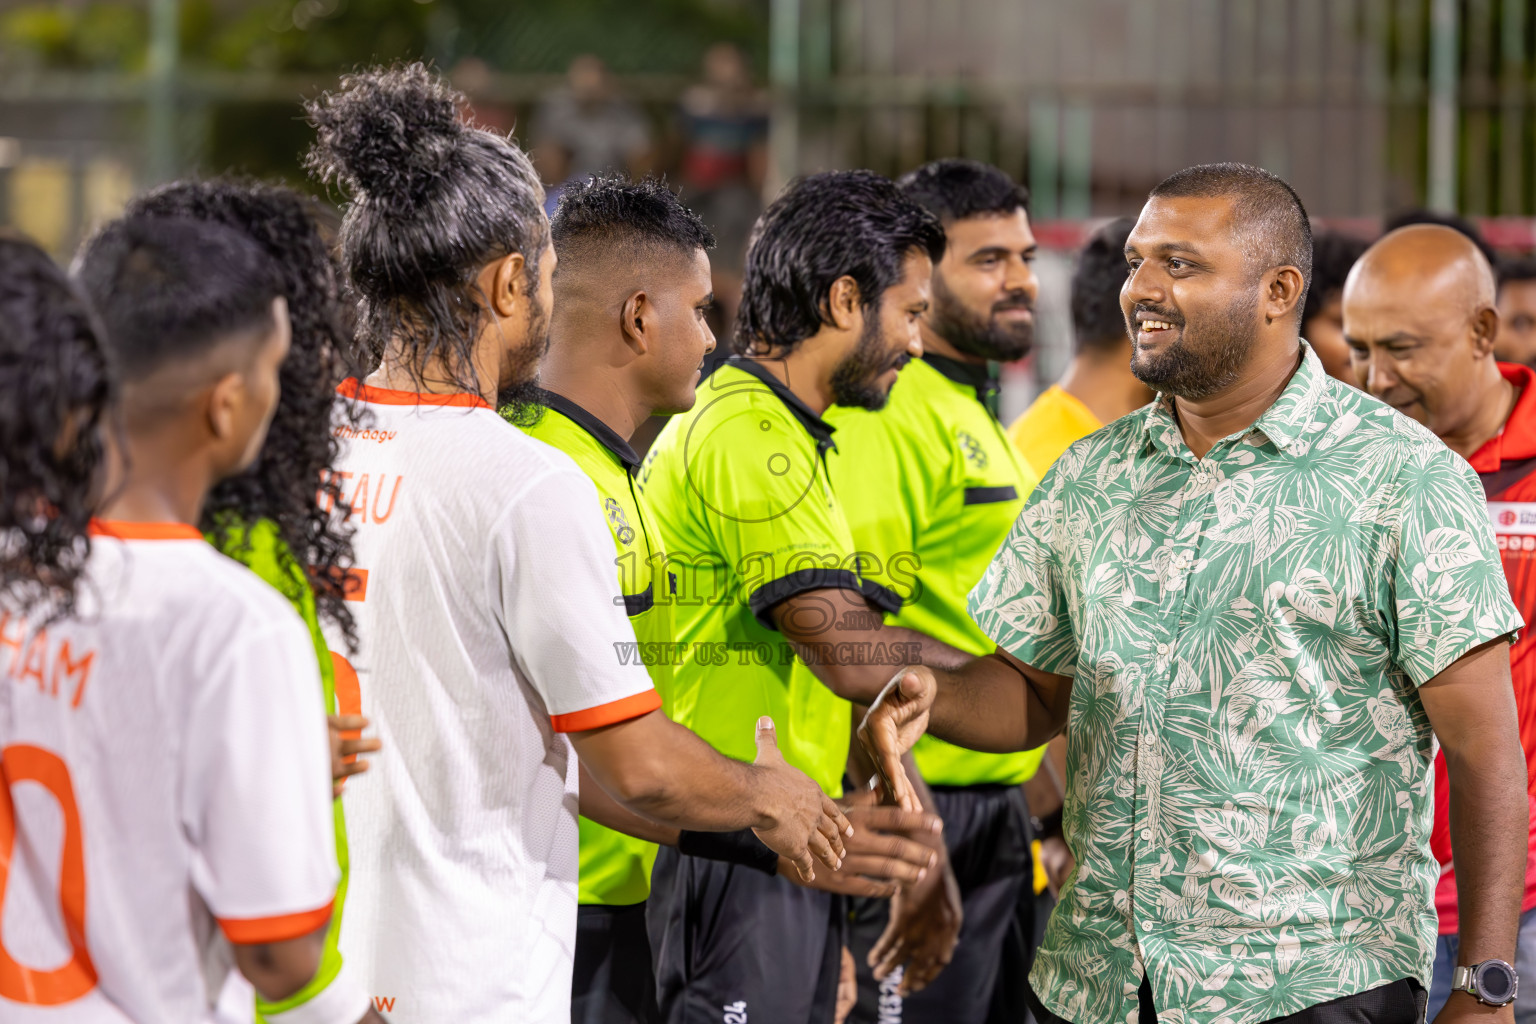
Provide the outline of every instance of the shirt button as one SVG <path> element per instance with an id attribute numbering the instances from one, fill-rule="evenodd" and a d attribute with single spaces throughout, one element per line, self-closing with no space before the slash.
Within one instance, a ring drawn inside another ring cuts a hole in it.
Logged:
<path id="1" fill-rule="evenodd" d="M 1157 654 L 1160 656 L 1166 656 L 1169 651 L 1169 645 L 1166 643 L 1159 643 L 1156 648 Z"/>
<path id="2" fill-rule="evenodd" d="M 1154 833 L 1152 829 L 1146 828 L 1141 831 L 1140 836 L 1144 841 L 1152 841 Z"/>

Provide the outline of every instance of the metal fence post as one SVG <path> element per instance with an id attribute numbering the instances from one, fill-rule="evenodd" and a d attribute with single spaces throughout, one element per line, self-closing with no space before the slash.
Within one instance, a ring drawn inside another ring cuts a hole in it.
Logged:
<path id="1" fill-rule="evenodd" d="M 150 42 L 147 58 L 149 84 L 147 118 L 147 172 L 150 184 L 159 184 L 170 180 L 177 174 L 176 95 L 175 79 L 179 53 L 179 0 L 153 0 L 151 9 Z"/>
<path id="2" fill-rule="evenodd" d="M 1458 117 L 1457 101 L 1459 64 L 1459 0 L 1433 0 L 1431 12 L 1431 48 L 1428 123 L 1428 178 L 1427 199 L 1430 208 L 1454 213 L 1457 209 Z"/>
<path id="3" fill-rule="evenodd" d="M 799 123 L 800 29 L 801 0 L 770 0 L 770 80 L 773 92 L 772 116 L 769 135 L 770 173 L 765 184 L 765 200 L 769 200 L 798 173 Z"/>

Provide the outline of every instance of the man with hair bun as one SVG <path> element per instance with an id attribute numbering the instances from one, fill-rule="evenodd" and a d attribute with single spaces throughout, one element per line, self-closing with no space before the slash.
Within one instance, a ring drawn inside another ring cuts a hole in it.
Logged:
<path id="1" fill-rule="evenodd" d="M 1507 647 L 1523 623 L 1505 582 L 1476 474 L 1437 438 L 1381 402 L 1328 376 L 1298 330 L 1313 248 L 1306 213 L 1294 190 L 1272 173 L 1236 163 L 1180 170 L 1154 188 L 1124 246 L 1129 272 L 1121 293 L 1137 377 L 1160 392 L 1155 403 L 1076 442 L 1053 464 L 970 599 L 970 612 L 998 649 L 955 670 L 920 667 L 898 673 L 870 709 L 860 734 L 912 807 L 898 759 L 925 730 L 975 750 L 1029 749 L 1064 730 L 1068 740 L 1064 834 L 1075 861 L 1030 975 L 1043 1021 L 1176 1020 L 1188 1024 L 1421 1022 L 1434 959 L 1436 860 L 1429 854 L 1435 741 L 1444 750 L 1462 917 L 1463 964 L 1478 968 L 1439 1020 L 1512 1019 L 1513 960 L 1526 858 L 1526 791 Z"/>
<path id="2" fill-rule="evenodd" d="M 497 397 L 516 406 L 537 402 L 536 370 L 547 346 L 554 254 L 540 186 L 527 157 L 508 139 L 459 122 L 460 97 L 422 64 L 346 76 L 340 91 L 308 105 L 318 136 L 310 166 L 351 193 L 340 233 L 341 261 L 358 296 L 361 339 L 383 352 L 382 364 L 366 381 L 344 381 L 341 399 L 363 404 L 381 441 L 344 437 L 337 467 L 357 528 L 351 594 L 360 645 L 354 663 L 363 709 L 383 741 L 369 784 L 348 795 L 353 874 L 340 949 L 364 974 L 376 1005 L 401 1022 L 566 1022 L 570 1019 L 578 876 L 578 756 L 593 784 L 632 814 L 672 828 L 727 831 L 750 827 L 809 878 L 814 860 L 835 869 L 849 823 L 825 795 L 777 752 L 771 719 L 744 725 L 756 764 L 728 760 L 666 717 L 644 665 L 621 654 L 635 643 L 594 486 L 570 457 L 515 430 L 495 413 Z"/>

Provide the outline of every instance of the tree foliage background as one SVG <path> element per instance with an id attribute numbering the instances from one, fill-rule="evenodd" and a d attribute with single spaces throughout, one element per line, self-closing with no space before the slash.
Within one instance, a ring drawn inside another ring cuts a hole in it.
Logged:
<path id="1" fill-rule="evenodd" d="M 695 75 L 705 48 L 721 40 L 739 43 L 760 71 L 766 62 L 767 0 L 180 0 L 179 63 L 187 76 L 181 91 L 183 108 L 201 105 L 206 126 L 199 159 L 203 171 L 235 170 L 303 182 L 297 155 L 308 142 L 308 133 L 298 116 L 298 102 L 221 100 L 210 106 L 200 100 L 193 85 L 199 72 L 310 75 L 321 84 L 352 68 L 380 62 L 424 58 L 447 70 L 472 57 L 502 75 L 544 75 L 562 73 L 575 55 L 593 52 L 619 75 Z M 140 75 L 147 67 L 151 0 L 106 3 L 99 0 L 0 1 L 0 84 L 7 75 Z"/>

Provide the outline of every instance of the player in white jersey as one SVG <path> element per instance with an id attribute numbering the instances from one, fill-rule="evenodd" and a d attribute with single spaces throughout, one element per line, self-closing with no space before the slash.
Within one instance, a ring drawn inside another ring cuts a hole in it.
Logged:
<path id="1" fill-rule="evenodd" d="M 227 228 L 194 222 L 144 219 L 113 223 L 87 245 L 78 266 L 82 287 L 96 307 L 121 377 L 120 430 L 107 433 L 109 477 L 73 616 L 0 615 L 0 775 L 0 955 L 0 1018 L 8 1022 L 187 1024 L 206 1021 L 232 960 L 261 993 L 276 1000 L 302 986 L 316 970 L 337 878 L 330 819 L 330 766 L 315 662 L 306 631 L 285 601 L 247 570 L 210 549 L 194 524 L 209 487 L 252 462 L 277 398 L 277 369 L 289 346 L 288 320 L 275 270 L 255 244 Z M 354 987 L 352 1002 L 289 1021 L 356 1021 L 365 1016 L 361 992 Z"/>
<path id="2" fill-rule="evenodd" d="M 456 95 L 420 64 L 344 78 L 342 91 L 310 105 L 320 138 L 311 165 L 353 193 L 342 228 L 342 260 L 361 300 L 359 332 L 384 352 L 382 367 L 366 381 L 343 387 L 372 414 L 366 431 L 343 426 L 343 496 L 357 527 L 354 597 L 361 651 L 355 665 L 363 707 L 384 742 L 368 787 L 349 808 L 353 874 L 340 945 L 349 964 L 365 965 L 375 1001 L 402 1022 L 566 1022 L 569 1016 L 577 895 L 577 758 L 606 793 L 651 820 L 697 831 L 756 828 L 764 841 L 811 873 L 812 858 L 839 864 L 847 821 L 807 777 L 785 764 L 761 722 L 756 765 L 729 760 L 665 717 L 644 666 L 620 660 L 620 645 L 634 644 L 594 486 L 570 458 L 502 422 L 491 405 L 499 395 L 526 394 L 545 348 L 553 257 L 541 188 L 527 158 L 507 139 L 459 124 Z"/>

